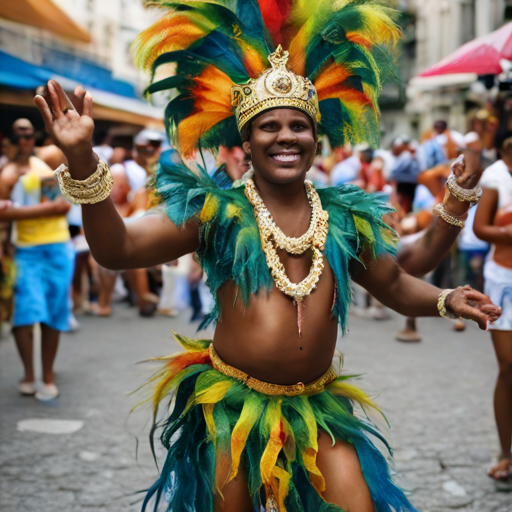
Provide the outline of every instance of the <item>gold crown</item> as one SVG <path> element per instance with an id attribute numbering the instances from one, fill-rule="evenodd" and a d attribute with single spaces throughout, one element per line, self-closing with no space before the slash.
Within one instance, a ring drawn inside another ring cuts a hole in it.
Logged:
<path id="1" fill-rule="evenodd" d="M 272 67 L 266 70 L 256 79 L 251 79 L 245 84 L 233 86 L 231 90 L 232 106 L 234 107 L 239 131 L 254 117 L 260 113 L 271 108 L 288 107 L 299 109 L 311 117 L 317 124 L 320 120 L 320 116 L 317 93 L 315 87 L 309 79 L 298 75 L 287 69 L 286 65 L 290 54 L 279 45 L 275 51 L 267 57 Z"/>

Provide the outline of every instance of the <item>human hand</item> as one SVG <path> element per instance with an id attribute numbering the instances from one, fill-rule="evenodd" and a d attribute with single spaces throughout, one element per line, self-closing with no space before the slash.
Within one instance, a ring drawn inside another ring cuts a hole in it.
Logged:
<path id="1" fill-rule="evenodd" d="M 451 170 L 455 176 L 457 184 L 463 188 L 467 189 L 471 189 L 477 186 L 483 172 L 481 164 L 481 153 L 475 150 L 470 150 L 468 149 L 465 154 L 460 155 L 451 166 Z"/>
<path id="2" fill-rule="evenodd" d="M 44 96 L 40 94 L 36 95 L 34 101 L 42 116 L 46 130 L 56 144 L 64 153 L 70 162 L 90 158 L 92 153 L 92 140 L 94 128 L 94 123 L 92 117 L 92 96 L 80 88 L 76 88 L 72 102 L 59 83 L 53 80 L 49 80 L 47 86 L 47 94 Z"/>
<path id="3" fill-rule="evenodd" d="M 0 211 L 2 211 L 6 210 L 12 206 L 12 201 L 8 200 L 0 200 Z"/>
<path id="4" fill-rule="evenodd" d="M 505 226 L 500 226 L 499 229 L 502 233 L 509 237 L 511 242 L 512 242 L 512 224 L 509 224 Z"/>
<path id="5" fill-rule="evenodd" d="M 41 206 L 43 208 L 45 216 L 61 216 L 66 215 L 69 211 L 72 205 L 62 198 L 59 198 L 53 201 L 42 203 Z"/>
<path id="6" fill-rule="evenodd" d="M 467 286 L 455 288 L 446 298 L 445 305 L 447 310 L 451 313 L 459 317 L 475 321 L 483 331 L 487 329 L 488 322 L 493 323 L 501 316 L 501 308 L 493 304 L 489 297 L 477 291 L 466 285 Z"/>

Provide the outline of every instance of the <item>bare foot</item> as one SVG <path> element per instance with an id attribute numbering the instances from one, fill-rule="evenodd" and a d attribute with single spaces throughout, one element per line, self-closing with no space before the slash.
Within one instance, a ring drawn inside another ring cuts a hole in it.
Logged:
<path id="1" fill-rule="evenodd" d="M 90 309 L 91 313 L 97 316 L 106 317 L 110 317 L 112 314 L 112 308 L 109 306 L 100 306 L 100 305 L 96 303 L 92 303 Z"/>
<path id="2" fill-rule="evenodd" d="M 495 466 L 493 466 L 488 472 L 488 476 L 496 480 L 500 480 L 504 481 L 508 479 L 512 476 L 512 472 L 511 459 L 510 457 L 501 459 Z"/>
<path id="3" fill-rule="evenodd" d="M 421 341 L 421 337 L 417 331 L 415 330 L 409 329 L 405 329 L 400 331 L 395 335 L 395 339 L 402 342 L 419 342 Z"/>

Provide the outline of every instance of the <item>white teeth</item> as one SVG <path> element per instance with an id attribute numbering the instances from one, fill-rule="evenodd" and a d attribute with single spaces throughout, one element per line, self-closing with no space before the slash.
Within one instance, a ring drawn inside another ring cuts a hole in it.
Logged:
<path id="1" fill-rule="evenodd" d="M 298 154 L 276 154 L 278 155 L 273 155 L 272 159 L 273 158 L 279 161 L 286 162 L 294 162 L 298 160 L 300 155 Z"/>

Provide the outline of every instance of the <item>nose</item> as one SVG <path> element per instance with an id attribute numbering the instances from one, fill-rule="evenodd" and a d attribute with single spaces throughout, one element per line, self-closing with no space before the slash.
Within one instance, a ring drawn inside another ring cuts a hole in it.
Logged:
<path id="1" fill-rule="evenodd" d="M 293 144 L 297 142 L 297 138 L 295 133 L 290 126 L 284 125 L 286 126 L 282 126 L 278 133 L 277 138 L 277 143 L 284 145 L 289 145 Z"/>

